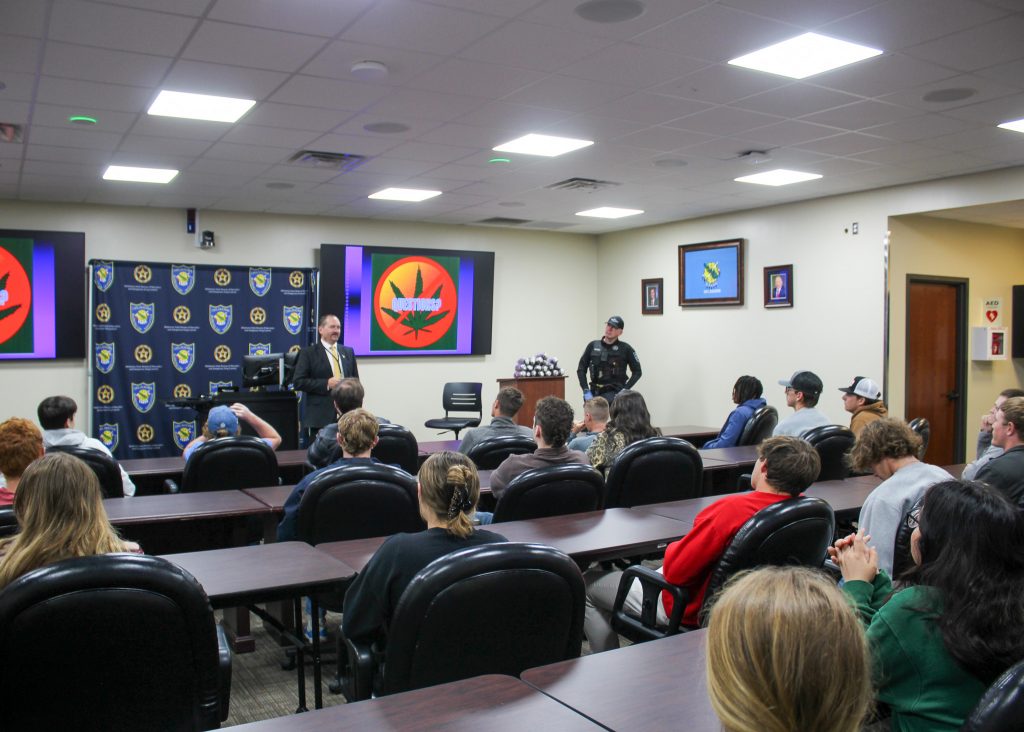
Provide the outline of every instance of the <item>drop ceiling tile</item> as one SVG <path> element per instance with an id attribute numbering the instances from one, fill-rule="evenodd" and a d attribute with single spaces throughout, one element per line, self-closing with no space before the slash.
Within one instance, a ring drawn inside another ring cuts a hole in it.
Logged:
<path id="1" fill-rule="evenodd" d="M 611 44 L 610 40 L 574 32 L 568 29 L 515 21 L 507 24 L 457 54 L 462 58 L 505 65 L 548 73 L 554 72 L 583 59 Z"/>
<path id="2" fill-rule="evenodd" d="M 336 110 L 266 102 L 262 102 L 243 117 L 245 123 L 269 127 L 278 127 L 323 132 L 328 132 L 352 117 L 351 113 Z"/>
<path id="3" fill-rule="evenodd" d="M 1019 141 L 1008 137 L 1006 142 L 988 147 L 979 148 L 970 150 L 972 155 L 1005 164 L 1009 163 L 1017 165 L 1024 163 L 1024 137 L 1018 133 Z"/>
<path id="4" fill-rule="evenodd" d="M 226 134 L 232 128 L 230 124 L 141 114 L 137 116 L 137 121 L 131 129 L 131 133 L 151 136 L 194 140 L 213 141 L 218 140 Z"/>
<path id="5" fill-rule="evenodd" d="M 942 154 L 942 150 L 918 144 L 903 144 L 892 146 L 886 146 L 878 149 L 850 156 L 856 159 L 882 164 L 888 166 L 900 166 L 907 162 L 917 160 L 934 157 Z"/>
<path id="6" fill-rule="evenodd" d="M 598 105 L 626 95 L 630 91 L 630 87 L 595 82 L 579 79 L 571 79 L 563 76 L 551 75 L 545 79 L 508 96 L 503 100 L 508 102 L 578 112 L 588 111 Z"/>
<path id="7" fill-rule="evenodd" d="M 906 52 L 913 57 L 943 65 L 964 72 L 970 72 L 987 67 L 1010 62 L 1024 58 L 1024 45 L 1020 42 L 1024 33 L 1024 17 L 1020 13 L 987 24 L 950 34 L 939 39 L 907 48 Z"/>
<path id="8" fill-rule="evenodd" d="M 291 78 L 267 100 L 273 102 L 344 110 L 357 112 L 388 95 L 391 90 L 386 88 L 367 84 L 308 76 L 298 75 Z"/>
<path id="9" fill-rule="evenodd" d="M 400 117 L 389 115 L 385 118 L 376 114 L 364 114 L 360 115 L 354 115 L 345 120 L 343 124 L 338 125 L 332 130 L 338 134 L 349 134 L 372 137 L 376 139 L 401 141 L 421 138 L 426 134 L 443 125 L 439 122 L 420 118 Z M 403 132 L 376 132 L 365 129 L 365 126 L 383 122 L 402 124 L 409 128 Z"/>
<path id="10" fill-rule="evenodd" d="M 979 76 L 997 81 L 1005 85 L 1013 87 L 1018 90 L 1024 89 L 1024 59 L 981 69 L 975 73 Z"/>
<path id="11" fill-rule="evenodd" d="M 954 153 L 941 156 L 903 163 L 903 167 L 907 170 L 920 173 L 927 173 L 947 175 L 959 175 L 993 167 L 991 161 L 963 153 Z"/>
<path id="12" fill-rule="evenodd" d="M 26 159 L 65 162 L 92 165 L 104 165 L 108 163 L 111 155 L 109 151 L 92 149 L 63 147 L 46 144 L 47 145 L 29 143 L 26 153 Z"/>
<path id="13" fill-rule="evenodd" d="M 73 79 L 81 79 L 99 82 L 140 86 L 155 86 L 159 84 L 170 66 L 172 58 L 124 51 L 116 51 L 51 41 L 47 46 L 42 70 L 44 74 Z"/>
<path id="14" fill-rule="evenodd" d="M 38 65 L 42 44 L 40 40 L 32 38 L 9 35 L 0 35 L 0 70 L 27 73 L 34 73 Z"/>
<path id="15" fill-rule="evenodd" d="M 859 97 L 805 83 L 797 83 L 751 96 L 736 102 L 732 106 L 757 112 L 793 118 L 860 101 Z"/>
<path id="16" fill-rule="evenodd" d="M 951 117 L 978 122 L 987 125 L 997 125 L 1004 122 L 1024 118 L 1024 92 L 948 110 L 946 114 Z"/>
<path id="17" fill-rule="evenodd" d="M 30 101 L 34 100 L 36 78 L 34 74 L 28 74 L 4 71 L 0 80 L 5 86 L 0 91 L 0 101 Z"/>
<path id="18" fill-rule="evenodd" d="M 408 50 L 372 45 L 350 41 L 336 40 L 330 43 L 302 69 L 302 74 L 347 80 L 354 80 L 350 68 L 357 62 L 365 60 L 375 60 L 387 65 L 389 71 L 386 79 L 374 83 L 380 85 L 397 86 L 407 84 L 416 76 L 432 68 L 444 60 L 443 55 L 420 53 Z"/>
<path id="19" fill-rule="evenodd" d="M 186 170 L 189 174 L 200 173 L 209 173 L 213 175 L 248 178 L 252 178 L 263 174 L 273 167 L 265 163 L 233 160 L 213 159 L 205 155 L 188 166 Z"/>
<path id="20" fill-rule="evenodd" d="M 102 171 L 97 165 L 79 164 L 64 162 L 45 161 L 35 160 L 26 160 L 22 168 L 22 174 L 46 176 L 59 176 L 70 179 L 76 178 L 93 180 L 101 175 Z"/>
<path id="21" fill-rule="evenodd" d="M 532 130 L 538 130 L 546 126 L 552 125 L 574 116 L 568 111 L 510 103 L 500 101 L 486 104 L 461 116 L 458 121 L 464 124 L 489 127 L 495 130 L 496 137 L 503 137 L 502 131 L 520 131 L 522 135 Z M 512 134 L 508 139 L 517 136 Z M 498 144 L 504 140 L 493 143 Z"/>
<path id="22" fill-rule="evenodd" d="M 4 0 L 3 21 L 4 32 L 8 34 L 39 38 L 43 36 L 47 4 L 36 0 Z"/>
<path id="23" fill-rule="evenodd" d="M 857 130 L 890 122 L 917 115 L 917 111 L 910 108 L 871 100 L 866 100 L 803 117 L 803 121 L 807 121 L 836 127 L 848 130 Z"/>
<path id="24" fill-rule="evenodd" d="M 493 129 L 486 127 L 474 126 L 455 123 L 446 123 L 417 137 L 417 140 L 424 142 L 467 147 L 471 146 L 488 150 L 503 141 L 497 140 Z"/>
<path id="25" fill-rule="evenodd" d="M 196 26 L 196 20 L 192 18 L 106 5 L 78 0 L 57 0 L 54 4 L 48 34 L 49 39 L 116 50 L 122 50 L 156 54 L 162 56 L 176 56 Z"/>
<path id="26" fill-rule="evenodd" d="M 334 179 L 341 175 L 342 171 L 302 165 L 294 163 L 273 166 L 260 176 L 267 180 L 298 181 L 312 183 L 323 183 Z"/>
<path id="27" fill-rule="evenodd" d="M 919 60 L 903 54 L 886 54 L 868 60 L 811 77 L 809 81 L 816 85 L 867 97 L 876 97 L 892 92 L 935 82 L 957 76 L 956 72 L 942 66 Z"/>
<path id="28" fill-rule="evenodd" d="M 259 145 L 243 144 L 221 141 L 211 146 L 204 155 L 204 159 L 218 159 L 269 163 L 278 163 L 284 161 L 296 152 L 298 148 L 290 147 L 275 147 Z"/>
<path id="29" fill-rule="evenodd" d="M 939 114 L 929 114 L 908 118 L 894 122 L 864 129 L 865 133 L 882 137 L 899 142 L 912 142 L 926 140 L 930 138 L 962 131 L 972 127 L 972 123 Z"/>
<path id="30" fill-rule="evenodd" d="M 561 0 L 547 0 L 522 15 L 521 19 L 553 26 L 576 33 L 619 39 L 631 38 L 651 29 L 687 14 L 704 6 L 704 0 L 644 0 L 644 13 L 628 21 L 617 23 L 598 23 L 586 20 L 573 12 L 573 8 L 578 2 L 565 2 Z"/>
<path id="31" fill-rule="evenodd" d="M 265 98 L 280 86 L 289 76 L 284 73 L 260 69 L 249 69 L 238 66 L 226 65 L 186 60 L 178 60 L 171 69 L 160 88 L 170 90 L 260 100 Z"/>
<path id="32" fill-rule="evenodd" d="M 104 0 L 109 4 L 163 12 L 168 12 L 180 15 L 201 16 L 206 11 L 210 4 L 210 0 L 174 0 L 170 2 L 166 0 Z"/>
<path id="33" fill-rule="evenodd" d="M 36 101 L 60 105 L 88 107 L 94 109 L 120 111 L 138 113 L 148 107 L 155 95 L 148 88 L 80 81 L 44 76 L 40 80 Z"/>
<path id="34" fill-rule="evenodd" d="M 291 33 L 206 21 L 199 28 L 182 53 L 183 58 L 223 64 L 231 64 L 279 71 L 294 72 L 307 63 L 325 44 L 325 39 Z"/>
<path id="35" fill-rule="evenodd" d="M 591 54 L 585 59 L 559 70 L 560 74 L 572 77 L 630 85 L 640 89 L 667 82 L 703 68 L 707 64 L 676 52 L 650 48 L 631 43 L 619 43 Z"/>
<path id="36" fill-rule="evenodd" d="M 795 120 L 788 120 L 743 132 L 744 136 L 748 138 L 771 147 L 787 146 L 835 135 L 839 131 L 834 128 Z"/>
<path id="37" fill-rule="evenodd" d="M 319 137 L 310 142 L 306 147 L 313 150 L 339 152 L 369 156 L 380 154 L 401 144 L 400 140 L 364 135 L 351 135 L 327 134 Z"/>
<path id="38" fill-rule="evenodd" d="M 442 122 L 460 119 L 466 114 L 483 105 L 483 101 L 476 97 L 415 90 L 396 90 L 370 107 L 367 113 L 378 116 L 385 120 L 391 117 L 409 117 Z"/>
<path id="39" fill-rule="evenodd" d="M 193 157 L 201 155 L 210 145 L 209 141 L 165 138 L 133 134 L 124 138 L 118 149 L 120 153 L 135 154 L 161 154 L 187 156 Z"/>
<path id="40" fill-rule="evenodd" d="M 417 3 L 410 0 L 380 0 L 342 33 L 342 39 L 384 46 L 445 55 L 454 54 L 501 25 L 504 21 L 497 17 Z"/>
<path id="41" fill-rule="evenodd" d="M 874 4 L 878 0 L 845 0 L 841 2 L 822 2 L 818 0 L 720 0 L 721 5 L 756 14 L 763 17 L 794 24 L 809 29 L 858 11 Z"/>
<path id="42" fill-rule="evenodd" d="M 0 122 L 4 123 L 27 124 L 29 117 L 31 106 L 29 102 L 8 101 L 0 101 Z M 66 117 L 62 123 L 67 124 Z"/>
<path id="43" fill-rule="evenodd" d="M 926 146 L 950 152 L 957 152 L 970 151 L 1004 143 L 1019 137 L 1024 138 L 1021 133 L 1003 129 L 993 126 L 971 129 L 952 134 L 932 138 L 923 142 Z"/>
<path id="44" fill-rule="evenodd" d="M 138 114 L 93 109 L 88 107 L 73 107 L 56 105 L 38 104 L 34 106 L 33 123 L 42 126 L 73 129 L 89 129 L 120 133 L 126 133 L 137 120 Z M 68 118 L 73 115 L 85 115 L 95 117 L 99 122 L 94 126 L 81 126 L 68 122 Z M 0 117 L 7 117 L 1 113 Z M 0 111 L 4 107 L 0 105 Z"/>
<path id="45" fill-rule="evenodd" d="M 711 140 L 713 136 L 709 134 L 694 132 L 670 127 L 656 126 L 620 137 L 616 142 L 643 148 L 647 148 L 665 152 L 679 149 Z"/>
<path id="46" fill-rule="evenodd" d="M 652 92 L 691 99 L 714 104 L 727 104 L 757 93 L 783 87 L 794 82 L 776 75 L 761 73 L 720 64 L 714 64 L 674 81 L 651 88 Z"/>
<path id="47" fill-rule="evenodd" d="M 577 115 L 562 121 L 534 130 L 540 133 L 595 141 L 594 147 L 598 149 L 606 142 L 616 139 L 628 134 L 647 128 L 645 124 L 615 119 L 585 115 Z M 533 158 L 539 162 L 544 158 Z"/>
<path id="48" fill-rule="evenodd" d="M 795 145 L 797 148 L 830 155 L 843 156 L 853 155 L 880 148 L 891 146 L 891 141 L 882 138 L 854 133 L 846 133 Z"/>
<path id="49" fill-rule="evenodd" d="M 4 142 L 0 144 L 0 158 L 10 160 L 15 159 L 20 161 L 24 154 L 25 148 L 24 143 L 10 143 Z"/>
<path id="50" fill-rule="evenodd" d="M 439 164 L 453 162 L 474 153 L 479 152 L 477 148 L 421 142 L 404 142 L 390 149 L 387 154 L 391 157 L 416 161 L 431 162 Z"/>
<path id="51" fill-rule="evenodd" d="M 436 162 L 417 161 L 383 155 L 371 159 L 360 167 L 363 172 L 399 177 L 407 177 L 422 174 L 437 167 Z"/>
<path id="52" fill-rule="evenodd" d="M 974 105 L 980 102 L 1007 96 L 1021 90 L 977 75 L 959 75 L 942 80 L 941 82 L 927 84 L 884 95 L 878 98 L 887 102 L 904 105 L 929 112 L 936 112 Z M 969 89 L 975 92 L 972 96 L 962 99 L 949 102 L 937 102 L 927 101 L 923 98 L 928 93 L 948 89 Z"/>
<path id="53" fill-rule="evenodd" d="M 587 114 L 608 117 L 655 125 L 671 121 L 710 108 L 708 103 L 661 94 L 655 94 L 647 92 L 634 93 L 594 107 Z"/>
<path id="54" fill-rule="evenodd" d="M 940 38 L 963 28 L 983 24 L 1005 15 L 1005 11 L 967 0 L 899 0 L 899 2 L 882 2 L 860 12 L 824 26 L 819 32 L 874 47 L 889 50 L 899 49 Z"/>
<path id="55" fill-rule="evenodd" d="M 491 99 L 497 99 L 542 79 L 546 76 L 539 72 L 456 58 L 452 58 L 445 61 L 413 79 L 407 86 L 415 89 L 442 92 L 456 90 L 461 94 Z"/>
<path id="56" fill-rule="evenodd" d="M 43 145 L 55 145 L 65 147 L 85 148 L 96 150 L 113 151 L 119 143 L 122 136 L 117 133 L 81 128 L 54 128 L 41 126 L 32 128 L 29 140 L 34 144 Z"/>
<path id="57" fill-rule="evenodd" d="M 518 16 L 542 2 L 542 0 L 429 0 L 432 4 L 447 7 L 497 15 L 510 18 Z"/>
<path id="58" fill-rule="evenodd" d="M 667 124 L 667 126 L 715 135 L 732 135 L 780 121 L 780 117 L 735 108 L 722 106 L 681 118 Z"/>
<path id="59" fill-rule="evenodd" d="M 348 0 L 341 2 L 334 0 L 304 0 L 300 3 L 282 3 L 277 0 L 217 0 L 208 16 L 212 19 L 277 30 L 314 35 L 333 37 L 354 20 L 372 4 L 372 0 Z"/>
<path id="60" fill-rule="evenodd" d="M 744 137 L 720 137 L 683 148 L 678 152 L 688 157 L 707 158 L 720 161 L 731 161 L 738 157 L 742 152 L 758 148 L 758 143 Z"/>
<path id="61" fill-rule="evenodd" d="M 298 149 L 307 147 L 317 137 L 316 133 L 310 131 L 294 130 L 280 128 L 264 127 L 253 125 L 237 125 L 224 135 L 223 140 L 229 142 L 253 145 L 263 145 Z"/>

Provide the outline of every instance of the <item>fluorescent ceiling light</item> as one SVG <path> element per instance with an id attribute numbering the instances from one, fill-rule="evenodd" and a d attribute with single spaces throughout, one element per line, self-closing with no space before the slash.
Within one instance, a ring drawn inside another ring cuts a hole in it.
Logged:
<path id="1" fill-rule="evenodd" d="M 807 173 L 783 169 L 782 168 L 751 175 L 741 177 L 734 179 L 737 182 L 751 183 L 763 185 L 775 186 L 779 186 L 823 178 L 820 174 Z"/>
<path id="2" fill-rule="evenodd" d="M 1024 133 L 1024 118 L 1016 120 L 1005 122 L 998 125 L 998 127 L 1009 130 Z"/>
<path id="3" fill-rule="evenodd" d="M 153 115 L 232 123 L 237 121 L 255 104 L 255 100 L 234 98 L 172 91 L 162 90 L 148 110 L 148 114 Z"/>
<path id="4" fill-rule="evenodd" d="M 595 144 L 591 141 L 531 133 L 493 148 L 493 151 L 517 153 L 550 157 L 557 156 Z"/>
<path id="5" fill-rule="evenodd" d="M 879 55 L 884 51 L 813 33 L 807 33 L 729 61 L 729 64 L 794 78 L 801 79 Z"/>
<path id="6" fill-rule="evenodd" d="M 643 210 L 609 207 L 601 207 L 578 212 L 574 215 L 611 219 L 617 219 L 644 213 Z"/>
<path id="7" fill-rule="evenodd" d="M 367 196 L 371 199 L 390 200 L 412 202 L 418 202 L 441 195 L 441 191 L 415 189 L 397 188 L 387 188 Z"/>
<path id="8" fill-rule="evenodd" d="M 178 175 L 179 170 L 122 166 L 110 165 L 103 175 L 103 179 L 107 180 L 166 184 Z"/>

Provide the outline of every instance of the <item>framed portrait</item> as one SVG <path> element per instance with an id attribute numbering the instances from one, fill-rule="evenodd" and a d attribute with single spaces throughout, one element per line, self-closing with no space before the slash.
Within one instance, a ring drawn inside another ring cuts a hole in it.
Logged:
<path id="1" fill-rule="evenodd" d="M 649 314 L 663 314 L 663 278 L 655 279 L 642 279 L 642 302 L 641 313 L 646 315 Z"/>
<path id="2" fill-rule="evenodd" d="M 744 305 L 744 278 L 743 239 L 721 241 L 678 246 L 679 270 L 679 306 Z"/>
<path id="3" fill-rule="evenodd" d="M 776 308 L 793 307 L 793 264 L 764 267 L 764 308 Z"/>

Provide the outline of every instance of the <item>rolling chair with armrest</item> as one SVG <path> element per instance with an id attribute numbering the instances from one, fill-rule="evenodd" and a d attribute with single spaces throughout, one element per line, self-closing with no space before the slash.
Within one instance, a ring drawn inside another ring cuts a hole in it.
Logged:
<path id="1" fill-rule="evenodd" d="M 930 423 L 925 417 L 918 417 L 911 420 L 908 424 L 909 428 L 919 436 L 922 440 L 922 444 L 918 455 L 918 459 L 923 461 L 930 441 Z"/>
<path id="2" fill-rule="evenodd" d="M 483 416 L 481 395 L 482 383 L 476 382 L 449 382 L 444 385 L 442 400 L 445 417 L 428 420 L 424 423 L 426 427 L 435 428 L 444 431 L 454 431 L 455 439 L 459 439 L 459 432 L 466 428 L 479 426 Z M 477 412 L 477 417 L 452 417 L 450 412 Z"/>
<path id="3" fill-rule="evenodd" d="M 4 538 L 15 535 L 19 529 L 19 525 L 12 505 L 7 507 L 0 508 L 0 538 Z"/>
<path id="4" fill-rule="evenodd" d="M 703 463 L 700 454 L 692 444 L 679 438 L 667 437 L 652 437 L 637 441 L 625 447 L 615 458 L 607 472 L 605 508 L 630 507 L 696 497 L 700 495 L 703 475 Z"/>
<path id="5" fill-rule="evenodd" d="M 96 450 L 78 446 L 51 446 L 45 451 L 50 452 L 60 452 L 69 454 L 85 462 L 96 475 L 99 481 L 103 498 L 119 498 L 124 496 L 123 489 L 123 481 L 119 465 L 114 459 Z"/>
<path id="6" fill-rule="evenodd" d="M 605 489 L 604 478 L 598 470 L 589 465 L 575 464 L 566 464 L 528 470 L 515 477 L 508 485 L 498 501 L 494 512 L 493 523 L 537 518 L 596 510 L 602 507 Z"/>
<path id="7" fill-rule="evenodd" d="M 1005 672 L 988 688 L 961 727 L 961 732 L 1019 732 L 1024 726 L 1024 670 L 1024 661 L 1020 661 Z"/>
<path id="8" fill-rule="evenodd" d="M 278 485 L 280 481 L 276 454 L 272 448 L 260 438 L 246 435 L 215 438 L 200 444 L 191 455 L 185 466 L 180 487 L 171 480 L 165 481 L 165 492 L 169 493 L 226 490 Z"/>
<path id="9" fill-rule="evenodd" d="M 487 674 L 517 675 L 530 668 L 580 656 L 586 594 L 583 579 L 573 559 L 553 548 L 534 544 L 497 543 L 462 549 L 438 559 L 420 571 L 404 591 L 389 624 L 387 646 L 383 653 L 358 640 L 345 640 L 351 672 L 344 687 L 349 702 L 399 692 Z"/>
<path id="10" fill-rule="evenodd" d="M 796 565 L 821 568 L 834 533 L 834 514 L 828 503 L 818 498 L 802 496 L 783 500 L 763 508 L 743 524 L 731 541 L 713 569 L 699 615 L 702 625 L 706 624 L 708 613 L 716 595 L 728 579 L 739 571 L 764 566 Z M 679 624 L 690 594 L 684 588 L 670 583 L 659 573 L 642 565 L 626 568 L 621 579 L 612 613 L 612 624 L 617 632 L 635 642 L 658 639 L 687 630 Z M 642 612 L 639 618 L 624 611 L 623 604 L 634 579 L 639 579 L 643 588 Z M 673 610 L 666 627 L 656 626 L 657 606 L 663 589 L 673 596 Z"/>
<path id="11" fill-rule="evenodd" d="M 535 452 L 537 445 L 533 438 L 525 435 L 515 434 L 509 434 L 488 438 L 473 445 L 467 455 L 472 460 L 479 470 L 491 470 L 497 468 L 509 455 L 527 454 Z"/>
<path id="12" fill-rule="evenodd" d="M 778 422 L 778 412 L 774 407 L 767 405 L 756 410 L 747 421 L 736 444 L 740 446 L 755 446 L 771 435 Z"/>
<path id="13" fill-rule="evenodd" d="M 399 425 L 391 423 L 384 423 L 379 425 L 377 444 L 372 449 L 371 455 L 381 462 L 387 464 L 396 465 L 411 475 L 416 475 L 418 471 L 418 462 L 419 450 L 416 438 L 409 430 Z"/>
<path id="14" fill-rule="evenodd" d="M 913 558 L 910 551 L 912 530 L 908 520 L 909 514 L 919 509 L 922 502 L 918 501 L 908 514 L 902 516 L 895 537 L 893 558 L 892 577 L 894 581 L 914 566 Z"/>
<path id="15" fill-rule="evenodd" d="M 71 559 L 44 566 L 17 579 L 0 593 L 0 654 L 8 662 L 0 665 L 0 727 L 6 730 L 78 729 L 129 730 L 205 730 L 218 728 L 228 714 L 231 654 L 202 587 L 188 572 L 161 558 L 128 554 L 109 554 Z"/>
<path id="16" fill-rule="evenodd" d="M 837 425 L 825 425 L 811 429 L 803 434 L 802 438 L 813 446 L 820 456 L 821 468 L 817 481 L 845 479 L 850 475 L 850 470 L 845 457 L 852 447 L 856 439 L 852 431 L 847 428 Z"/>

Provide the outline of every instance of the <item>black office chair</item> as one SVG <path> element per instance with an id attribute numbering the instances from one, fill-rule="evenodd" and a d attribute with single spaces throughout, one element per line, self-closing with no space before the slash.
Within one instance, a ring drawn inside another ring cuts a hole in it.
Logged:
<path id="1" fill-rule="evenodd" d="M 814 447 L 820 456 L 821 468 L 817 481 L 821 481 L 843 479 L 849 476 L 850 470 L 845 457 L 855 442 L 855 436 L 849 429 L 838 425 L 824 425 L 807 431 L 802 437 Z"/>
<path id="2" fill-rule="evenodd" d="M 1024 661 L 1020 661 L 1005 672 L 988 688 L 961 727 L 961 732 L 1020 732 L 1024 727 L 1024 665 Z"/>
<path id="3" fill-rule="evenodd" d="M 276 485 L 280 483 L 277 459 L 274 450 L 261 439 L 253 436 L 242 435 L 217 438 L 202 443 L 194 451 L 185 465 L 180 488 L 171 480 L 165 481 L 165 489 L 167 493 L 227 490 Z"/>
<path id="4" fill-rule="evenodd" d="M 17 533 L 19 526 L 13 507 L 8 507 L 0 508 L 0 538 L 12 536 Z"/>
<path id="5" fill-rule="evenodd" d="M 895 538 L 893 558 L 892 577 L 897 579 L 905 572 L 913 567 L 914 563 L 910 548 L 913 529 L 909 526 L 908 515 L 901 517 Z M 918 510 L 922 502 L 920 501 L 909 511 L 912 513 Z"/>
<path id="6" fill-rule="evenodd" d="M 532 453 L 538 448 L 534 438 L 519 434 L 510 434 L 488 438 L 473 445 L 467 455 L 480 470 L 489 470 L 497 468 L 509 455 L 527 454 Z"/>
<path id="7" fill-rule="evenodd" d="M 678 438 L 668 437 L 651 437 L 627 445 L 615 458 L 607 472 L 605 508 L 630 507 L 696 497 L 700 494 L 702 485 L 703 465 L 701 456 L 691 443 Z"/>
<path id="8" fill-rule="evenodd" d="M 0 593 L 0 656 L 7 660 L 0 667 L 0 728 L 7 730 L 215 730 L 228 714 L 231 654 L 201 585 L 188 572 L 165 560 L 151 556 L 112 554 L 71 559 L 45 566 L 19 578 Z"/>
<path id="9" fill-rule="evenodd" d="M 827 502 L 814 497 L 796 497 L 783 500 L 761 509 L 740 528 L 713 569 L 700 612 L 700 619 L 703 626 L 716 594 L 730 577 L 740 571 L 761 566 L 795 565 L 821 567 L 833 537 L 835 523 L 833 511 Z M 641 566 L 631 566 L 625 570 L 620 581 L 611 623 L 617 632 L 636 642 L 658 639 L 685 630 L 680 625 L 682 614 L 690 598 L 686 589 L 667 582 L 663 576 L 652 569 Z M 639 579 L 643 587 L 642 617 L 638 618 L 624 612 L 623 603 L 634 579 Z M 668 590 L 673 598 L 673 610 L 667 627 L 657 627 L 656 622 L 657 603 L 661 602 L 661 590 Z"/>
<path id="10" fill-rule="evenodd" d="M 778 412 L 774 407 L 767 405 L 756 410 L 747 421 L 737 442 L 737 446 L 755 446 L 771 435 L 778 422 Z"/>
<path id="11" fill-rule="evenodd" d="M 508 485 L 497 502 L 493 519 L 494 523 L 537 518 L 596 510 L 600 508 L 603 502 L 605 487 L 603 475 L 590 465 L 567 464 L 528 470 L 515 477 Z"/>
<path id="12" fill-rule="evenodd" d="M 930 423 L 925 417 L 918 417 L 911 420 L 908 424 L 909 428 L 921 438 L 922 444 L 919 452 L 917 456 L 919 460 L 923 461 L 930 441 Z"/>
<path id="13" fill-rule="evenodd" d="M 426 427 L 439 429 L 443 431 L 454 431 L 455 439 L 459 439 L 459 432 L 466 428 L 478 426 L 482 418 L 482 403 L 481 398 L 482 384 L 478 382 L 447 382 L 444 387 L 442 399 L 446 417 L 428 420 L 424 423 Z M 473 418 L 451 416 L 450 412 L 476 412 L 477 416 Z"/>
<path id="14" fill-rule="evenodd" d="M 372 449 L 371 455 L 382 463 L 396 465 L 412 475 L 416 475 L 418 471 L 418 460 L 419 450 L 416 438 L 410 431 L 400 425 L 389 423 L 379 424 L 377 445 Z"/>
<path id="15" fill-rule="evenodd" d="M 80 459 L 90 467 L 98 478 L 103 498 L 114 498 L 123 497 L 123 481 L 118 463 L 112 458 L 96 450 L 79 446 L 51 446 L 45 451 L 66 453 Z"/>
<path id="16" fill-rule="evenodd" d="M 486 674 L 505 674 L 515 677 L 529 668 L 580 656 L 586 591 L 583 579 L 574 561 L 554 548 L 534 544 L 496 543 L 459 550 L 436 560 L 419 572 L 405 590 L 389 623 L 387 643 L 380 668 L 371 646 L 346 640 L 351 675 L 347 680 L 346 697 L 350 702 L 369 698 L 372 692 L 385 695 Z"/>

